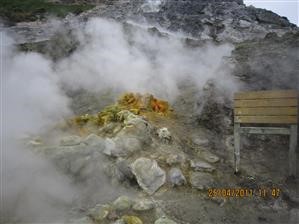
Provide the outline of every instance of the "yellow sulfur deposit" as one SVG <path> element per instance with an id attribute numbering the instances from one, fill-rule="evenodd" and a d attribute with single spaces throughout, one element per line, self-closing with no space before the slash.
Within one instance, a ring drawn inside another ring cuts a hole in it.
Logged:
<path id="1" fill-rule="evenodd" d="M 156 98 L 151 94 L 129 93 L 125 93 L 118 99 L 117 103 L 106 107 L 103 110 L 96 114 L 91 115 L 89 114 L 78 116 L 72 118 L 67 121 L 67 126 L 72 129 L 80 135 L 83 136 L 87 135 L 90 132 L 98 127 L 103 126 L 112 122 L 122 122 L 122 119 L 118 116 L 119 112 L 124 111 L 129 111 L 136 115 L 144 115 L 149 118 L 155 116 L 155 113 L 158 117 L 160 115 L 167 116 L 171 111 L 170 107 L 167 101 L 164 101 Z"/>
<path id="2" fill-rule="evenodd" d="M 136 217 L 137 216 L 132 216 L 124 215 L 122 218 L 123 221 L 127 224 L 143 224 L 143 223 L 140 218 Z"/>

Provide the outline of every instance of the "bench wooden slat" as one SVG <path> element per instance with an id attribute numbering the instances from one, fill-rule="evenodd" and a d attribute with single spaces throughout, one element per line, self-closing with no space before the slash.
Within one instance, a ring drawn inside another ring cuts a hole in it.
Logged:
<path id="1" fill-rule="evenodd" d="M 297 116 L 235 116 L 234 121 L 235 119 L 235 123 L 248 123 L 265 124 L 296 124 L 298 123 L 297 118 Z"/>
<path id="2" fill-rule="evenodd" d="M 275 115 L 297 115 L 298 111 L 297 107 L 259 107 L 255 108 L 235 108 L 235 112 L 234 110 L 235 115 Z"/>
<path id="3" fill-rule="evenodd" d="M 291 133 L 290 128 L 274 127 L 241 127 L 240 130 L 241 133 L 244 134 L 269 134 L 278 135 L 276 134 L 285 135 L 290 135 Z"/>
<path id="4" fill-rule="evenodd" d="M 235 108 L 250 107 L 297 107 L 298 101 L 299 100 L 295 98 L 293 99 L 286 98 L 288 99 L 265 99 L 247 100 L 235 100 L 234 102 L 234 106 Z"/>
<path id="5" fill-rule="evenodd" d="M 237 93 L 234 95 L 234 99 L 263 99 L 288 98 L 297 98 L 298 96 L 298 94 L 296 90 L 272 90 L 268 91 L 257 91 L 241 92 Z"/>

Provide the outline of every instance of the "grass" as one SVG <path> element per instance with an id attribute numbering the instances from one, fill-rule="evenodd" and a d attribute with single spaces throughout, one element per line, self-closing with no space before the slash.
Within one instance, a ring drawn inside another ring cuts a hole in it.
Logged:
<path id="1" fill-rule="evenodd" d="M 93 5 L 83 4 L 69 4 L 51 3 L 46 0 L 0 0 L 0 16 L 6 20 L 11 23 L 26 21 L 34 21 L 38 19 L 43 18 L 48 15 L 51 15 L 59 17 L 65 17 L 68 13 L 79 14 L 94 7 Z"/>

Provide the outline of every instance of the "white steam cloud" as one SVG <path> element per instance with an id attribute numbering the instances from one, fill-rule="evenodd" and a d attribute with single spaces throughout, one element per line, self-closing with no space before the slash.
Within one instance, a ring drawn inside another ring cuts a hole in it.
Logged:
<path id="1" fill-rule="evenodd" d="M 63 208 L 71 202 L 75 192 L 68 179 L 57 172 L 55 168 L 47 161 L 33 154 L 24 147 L 19 140 L 21 136 L 25 133 L 37 135 L 46 127 L 57 121 L 69 113 L 68 106 L 68 100 L 59 90 L 57 81 L 53 75 L 51 62 L 45 59 L 39 54 L 31 53 L 27 54 L 23 53 L 16 53 L 13 48 L 13 41 L 6 36 L 5 34 L 1 33 L 1 57 L 2 61 L 1 78 L 2 83 L 1 88 L 2 103 L 1 112 L 3 116 L 1 125 L 3 132 L 1 132 L 1 190 L 2 194 L 1 209 L 0 215 L 4 221 L 12 221 L 26 223 L 53 221 L 54 216 L 56 221 L 61 220 L 66 216 Z"/>
<path id="2" fill-rule="evenodd" d="M 182 40 L 175 36 L 171 36 L 163 38 L 156 34 L 151 34 L 145 29 L 135 27 L 128 31 L 122 24 L 104 19 L 97 18 L 89 21 L 83 31 L 84 40 L 81 44 L 81 48 L 68 58 L 59 63 L 57 67 L 57 71 L 61 80 L 65 85 L 76 89 L 81 88 L 91 91 L 100 90 L 107 87 L 119 88 L 125 91 L 130 91 L 149 92 L 172 101 L 178 95 L 178 85 L 182 80 L 190 79 L 201 89 L 207 80 L 213 79 L 227 89 L 234 90 L 237 85 L 230 75 L 230 71 L 228 66 L 223 64 L 223 57 L 229 56 L 232 49 L 231 45 L 221 45 L 217 46 L 210 44 L 196 48 L 186 47 Z"/>

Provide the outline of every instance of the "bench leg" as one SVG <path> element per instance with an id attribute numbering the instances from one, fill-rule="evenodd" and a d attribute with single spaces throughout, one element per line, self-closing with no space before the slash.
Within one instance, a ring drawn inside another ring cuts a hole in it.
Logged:
<path id="1" fill-rule="evenodd" d="M 238 173 L 239 169 L 240 159 L 240 123 L 235 123 L 234 126 L 234 155 L 235 169 L 235 173 Z"/>
<path id="2" fill-rule="evenodd" d="M 296 156 L 297 138 L 297 125 L 291 125 L 290 145 L 289 152 L 289 175 L 292 176 L 296 177 Z"/>

